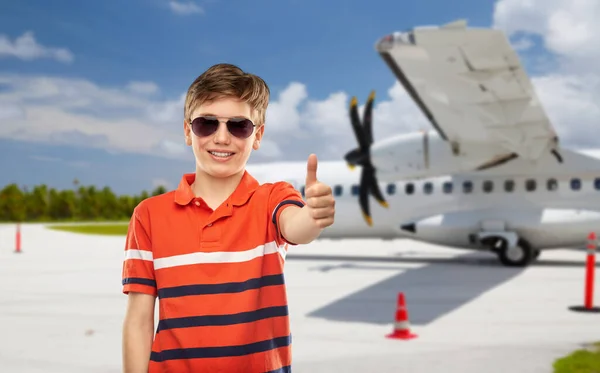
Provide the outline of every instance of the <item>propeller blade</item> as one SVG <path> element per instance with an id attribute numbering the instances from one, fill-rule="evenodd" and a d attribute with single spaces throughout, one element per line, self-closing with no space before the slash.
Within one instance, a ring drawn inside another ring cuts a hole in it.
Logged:
<path id="1" fill-rule="evenodd" d="M 369 226 L 372 226 L 372 219 L 370 215 L 368 199 L 369 193 L 369 181 L 368 183 L 369 174 L 365 168 L 363 168 L 361 174 L 361 178 L 359 188 L 359 202 L 363 215 L 364 220 L 366 221 Z"/>
<path id="2" fill-rule="evenodd" d="M 356 97 L 353 97 L 350 104 L 350 116 L 351 122 L 360 150 L 364 152 L 368 149 L 369 144 L 366 140 L 364 130 L 360 122 L 357 105 L 357 101 Z"/>
<path id="3" fill-rule="evenodd" d="M 380 189 L 375 176 L 375 171 L 373 167 L 371 166 L 368 170 L 369 178 L 368 176 L 369 189 L 371 193 L 379 203 L 382 207 L 388 208 L 388 204 L 384 197 L 383 196 Z"/>
<path id="4" fill-rule="evenodd" d="M 363 115 L 363 122 L 364 132 L 367 142 L 370 146 L 373 142 L 372 127 L 372 112 L 375 95 L 375 91 L 371 91 Z"/>

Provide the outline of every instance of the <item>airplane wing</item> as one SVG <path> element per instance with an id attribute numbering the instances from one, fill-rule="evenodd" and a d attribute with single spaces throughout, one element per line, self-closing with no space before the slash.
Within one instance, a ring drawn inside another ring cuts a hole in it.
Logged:
<path id="1" fill-rule="evenodd" d="M 536 159 L 545 151 L 556 151 L 558 138 L 516 54 L 502 31 L 493 29 L 467 28 L 466 21 L 461 20 L 439 27 L 416 28 L 407 32 L 388 35 L 377 42 L 376 49 L 381 56 L 442 138 L 456 147 L 469 142 L 499 144 L 509 152 L 527 159 Z"/>

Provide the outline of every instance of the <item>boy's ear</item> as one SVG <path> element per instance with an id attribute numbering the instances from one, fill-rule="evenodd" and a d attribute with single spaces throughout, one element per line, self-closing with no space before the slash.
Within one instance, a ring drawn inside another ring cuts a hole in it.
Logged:
<path id="1" fill-rule="evenodd" d="M 192 144 L 191 134 L 190 127 L 184 119 L 183 123 L 184 129 L 184 136 L 186 145 L 191 146 Z"/>
<path id="2" fill-rule="evenodd" d="M 258 150 L 260 146 L 260 140 L 261 140 L 264 133 L 264 124 L 263 124 L 257 129 L 253 145 L 253 149 L 256 150 Z"/>

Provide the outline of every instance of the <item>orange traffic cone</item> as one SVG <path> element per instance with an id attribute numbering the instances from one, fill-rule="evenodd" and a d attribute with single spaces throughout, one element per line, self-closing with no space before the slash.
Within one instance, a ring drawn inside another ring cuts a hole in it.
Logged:
<path id="1" fill-rule="evenodd" d="M 410 325 L 408 317 L 408 313 L 406 309 L 405 300 L 404 294 L 401 291 L 398 295 L 398 301 L 397 308 L 395 316 L 394 329 L 391 334 L 386 335 L 387 338 L 398 339 L 412 339 L 417 337 L 417 335 L 410 332 Z"/>
<path id="2" fill-rule="evenodd" d="M 15 242 L 15 253 L 21 253 L 21 228 L 20 223 L 17 223 L 16 227 Z"/>

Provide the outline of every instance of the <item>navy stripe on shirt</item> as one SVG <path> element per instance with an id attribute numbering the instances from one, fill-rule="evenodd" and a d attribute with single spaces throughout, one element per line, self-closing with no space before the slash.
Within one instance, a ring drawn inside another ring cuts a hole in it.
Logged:
<path id="1" fill-rule="evenodd" d="M 160 320 L 157 329 L 157 333 L 163 330 L 178 328 L 182 328 L 206 326 L 213 326 L 230 325 L 253 322 L 264 319 L 276 317 L 287 316 L 288 314 L 288 306 L 277 306 L 275 307 L 271 307 L 259 309 L 254 311 L 237 313 L 237 314 L 214 315 L 210 315 L 190 317 L 174 318 Z"/>
<path id="2" fill-rule="evenodd" d="M 267 351 L 291 345 L 291 336 L 286 336 L 244 345 L 215 347 L 190 348 L 174 349 L 166 350 L 159 352 L 151 351 L 150 361 L 161 362 L 170 360 L 181 359 L 210 358 L 240 356 Z"/>
<path id="3" fill-rule="evenodd" d="M 272 222 L 278 235 L 282 235 L 277 224 L 277 218 L 276 220 L 277 214 L 279 209 L 285 205 L 290 204 L 296 205 L 297 206 L 301 208 L 305 206 L 304 202 L 302 202 L 295 200 L 284 200 L 277 205 L 273 212 L 272 217 Z M 286 239 L 290 244 L 296 245 L 296 244 Z"/>
<path id="4" fill-rule="evenodd" d="M 275 224 L 275 225 L 277 229 L 277 222 L 276 217 L 279 209 L 285 205 L 290 204 L 296 205 L 297 206 L 301 208 L 304 207 L 305 203 L 300 201 L 294 200 L 284 200 L 279 203 L 274 210 L 272 216 L 272 223 Z"/>
<path id="5" fill-rule="evenodd" d="M 284 283 L 284 279 L 283 274 L 277 274 L 250 279 L 242 282 L 236 282 L 216 284 L 210 284 L 188 285 L 158 289 L 158 298 L 170 298 L 194 295 L 222 294 L 225 293 L 237 293 L 249 290 L 256 289 L 268 286 L 283 285 Z"/>
<path id="6" fill-rule="evenodd" d="M 291 366 L 286 366 L 278 369 L 269 371 L 264 373 L 292 373 Z"/>
<path id="7" fill-rule="evenodd" d="M 154 280 L 149 279 L 145 278 L 126 278 L 122 280 L 122 285 L 131 284 L 140 284 L 149 286 L 156 287 L 156 281 Z"/>

